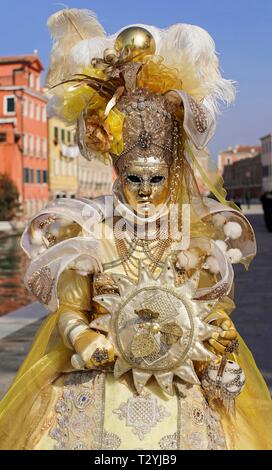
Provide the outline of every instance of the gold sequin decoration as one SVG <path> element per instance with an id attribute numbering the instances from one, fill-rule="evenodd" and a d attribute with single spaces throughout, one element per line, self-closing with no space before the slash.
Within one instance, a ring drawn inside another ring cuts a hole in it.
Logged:
<path id="1" fill-rule="evenodd" d="M 38 300 L 46 305 L 48 305 L 51 299 L 52 295 L 52 291 L 54 283 L 54 279 L 51 274 L 50 268 L 46 266 L 41 268 L 33 273 L 29 278 L 27 283 L 28 287 L 32 293 L 36 296 Z"/>
<path id="2" fill-rule="evenodd" d="M 134 357 L 136 358 L 149 356 L 150 354 L 159 352 L 160 348 L 156 341 L 152 335 L 148 333 L 139 333 L 134 336 L 134 337 L 131 344 L 131 351 Z"/>

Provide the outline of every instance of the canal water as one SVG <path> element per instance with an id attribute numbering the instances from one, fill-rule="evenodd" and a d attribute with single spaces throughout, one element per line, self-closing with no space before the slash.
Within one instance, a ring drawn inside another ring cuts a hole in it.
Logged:
<path id="1" fill-rule="evenodd" d="M 3 315 L 26 305 L 35 300 L 34 298 L 26 289 L 23 282 L 24 274 L 27 268 L 29 262 L 27 257 L 20 247 L 20 237 L 10 236 L 0 240 L 0 315 Z"/>

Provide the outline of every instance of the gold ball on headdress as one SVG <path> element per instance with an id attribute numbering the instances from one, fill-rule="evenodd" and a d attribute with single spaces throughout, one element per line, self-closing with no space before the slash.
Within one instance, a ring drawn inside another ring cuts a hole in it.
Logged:
<path id="1" fill-rule="evenodd" d="M 117 37 L 114 47 L 117 53 L 122 51 L 127 50 L 131 52 L 135 62 L 141 61 L 145 56 L 154 54 L 156 50 L 156 46 L 155 41 L 152 35 L 149 31 L 144 28 L 135 26 L 124 29 Z"/>

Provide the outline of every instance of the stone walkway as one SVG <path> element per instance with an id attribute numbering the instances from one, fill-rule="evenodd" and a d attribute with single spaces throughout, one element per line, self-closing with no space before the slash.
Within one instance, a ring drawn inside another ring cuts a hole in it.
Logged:
<path id="1" fill-rule="evenodd" d="M 34 337 L 42 321 L 40 320 L 26 326 L 26 327 L 20 329 L 0 341 L 0 399 L 5 394 L 15 375 L 29 350 Z"/>
<path id="2" fill-rule="evenodd" d="M 233 318 L 238 330 L 245 340 L 253 353 L 258 366 L 272 391 L 272 289 L 272 234 L 267 232 L 264 225 L 262 214 L 247 214 L 256 232 L 258 247 L 258 254 L 247 273 L 242 266 L 235 267 L 236 275 L 235 299 L 237 307 L 233 314 Z M 22 309 L 6 316 L 0 323 L 0 398 L 6 392 L 18 368 L 30 347 L 33 338 L 40 324 L 45 312 L 37 303 L 31 305 L 29 315 Z M 1 330 L 5 323 L 5 334 L 1 334 Z"/>
<path id="3" fill-rule="evenodd" d="M 251 350 L 254 356 L 255 360 L 272 392 L 272 336 L 271 332 L 272 328 L 272 234 L 267 231 L 265 227 L 262 215 L 247 215 L 253 226 L 256 233 L 257 243 L 257 256 L 253 261 L 248 272 L 240 265 L 235 267 L 235 300 L 237 308 L 233 313 L 233 318 L 237 328 Z"/>

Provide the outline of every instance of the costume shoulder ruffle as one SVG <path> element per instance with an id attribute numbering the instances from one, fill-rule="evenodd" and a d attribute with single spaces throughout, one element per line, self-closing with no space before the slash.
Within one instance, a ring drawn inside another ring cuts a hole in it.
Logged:
<path id="1" fill-rule="evenodd" d="M 178 264 L 180 268 L 188 272 L 200 263 L 199 252 L 205 255 L 205 261 L 201 268 L 208 271 L 214 278 L 216 282 L 212 283 L 205 287 L 198 287 L 195 297 L 197 300 L 218 299 L 230 294 L 233 285 L 234 275 L 233 264 L 241 263 L 247 268 L 254 257 L 256 253 L 256 242 L 254 232 L 249 222 L 243 214 L 228 205 L 224 205 L 212 199 L 204 198 L 201 204 L 198 199 L 191 201 L 195 214 L 199 215 L 197 219 L 207 223 L 207 233 L 204 224 L 204 231 L 196 232 L 192 232 L 186 246 L 182 243 L 181 245 L 177 244 L 174 249 L 177 253 Z"/>
<path id="2" fill-rule="evenodd" d="M 254 231 L 250 223 L 243 213 L 227 205 L 224 205 L 213 199 L 209 198 L 204 198 L 204 202 L 208 209 L 208 214 L 203 213 L 202 218 L 208 217 L 212 217 L 215 229 L 214 239 L 225 241 L 228 250 L 238 250 L 242 253 L 239 262 L 242 263 L 247 269 L 256 254 L 256 240 Z M 235 226 L 237 229 L 237 225 L 241 227 L 236 235 L 235 233 Z M 233 226 L 233 223 L 238 224 Z M 225 226 L 229 223 L 228 227 Z"/>
<path id="3" fill-rule="evenodd" d="M 93 200 L 83 199 L 59 199 L 49 204 L 29 221 L 22 236 L 21 243 L 22 248 L 31 260 L 24 279 L 26 287 L 33 295 L 51 311 L 57 310 L 59 303 L 57 289 L 59 277 L 66 269 L 75 269 L 84 274 L 102 271 L 102 266 L 100 256 L 100 244 L 95 231 L 96 226 L 110 215 L 105 211 L 111 211 L 112 204 L 107 204 L 104 196 Z"/>

